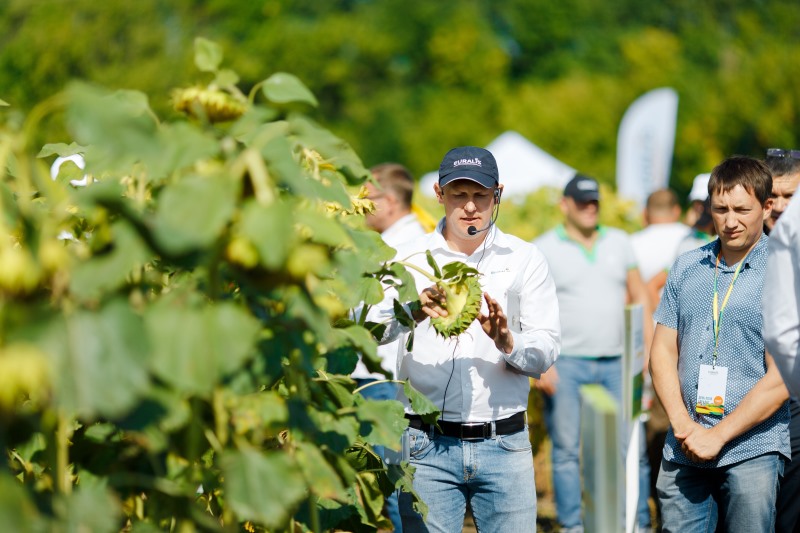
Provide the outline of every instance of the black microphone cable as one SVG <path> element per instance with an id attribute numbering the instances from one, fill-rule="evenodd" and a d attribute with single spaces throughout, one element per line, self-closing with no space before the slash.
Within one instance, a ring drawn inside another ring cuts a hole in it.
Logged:
<path id="1" fill-rule="evenodd" d="M 499 215 L 499 194 L 496 197 L 496 202 L 492 217 L 489 225 L 485 228 L 481 230 L 477 230 L 474 226 L 468 226 L 468 234 L 474 235 L 482 231 L 486 231 L 490 229 L 494 226 Z M 487 244 L 487 240 L 494 235 L 489 233 L 483 241 L 482 246 L 482 252 L 480 257 L 476 265 L 476 269 L 479 269 L 481 263 L 484 257 L 486 250 Z"/>

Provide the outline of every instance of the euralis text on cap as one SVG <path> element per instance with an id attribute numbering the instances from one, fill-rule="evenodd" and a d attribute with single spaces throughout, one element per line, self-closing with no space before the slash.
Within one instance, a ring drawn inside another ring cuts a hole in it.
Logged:
<path id="1" fill-rule="evenodd" d="M 482 162 L 479 158 L 476 158 L 472 159 L 461 159 L 453 162 L 453 166 L 469 165 L 482 166 Z"/>

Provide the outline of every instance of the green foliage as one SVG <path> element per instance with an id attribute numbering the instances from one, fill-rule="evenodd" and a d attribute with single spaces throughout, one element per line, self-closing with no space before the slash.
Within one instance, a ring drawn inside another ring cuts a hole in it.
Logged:
<path id="1" fill-rule="evenodd" d="M 317 101 L 297 77 L 277 72 L 241 101 L 243 112 L 236 121 L 214 122 L 207 111 L 185 109 L 191 119 L 162 120 L 142 92 L 112 91 L 76 81 L 64 93 L 34 109 L 21 125 L 11 118 L 0 127 L 0 443 L 5 459 L 0 466 L 0 523 L 15 530 L 156 531 L 324 530 L 340 527 L 371 531 L 388 524 L 381 514 L 385 495 L 397 487 L 412 491 L 409 465 L 384 466 L 372 445 L 396 447 L 406 424 L 400 402 L 363 400 L 349 375 L 359 355 L 375 368 L 377 326 L 343 318 L 359 302 L 375 303 L 384 297 L 380 279 L 395 271 L 384 263 L 392 254 L 375 233 L 362 229 L 366 202 L 347 193 L 369 176 L 357 155 L 345 142 L 302 114 Z M 195 63 L 213 85 L 238 99 L 237 75 L 222 68 L 222 47 L 200 38 L 195 43 Z M 51 143 L 34 155 L 30 135 L 60 106 L 74 143 Z M 77 170 L 66 167 L 51 181 L 45 159 L 83 153 L 89 178 L 85 187 L 70 184 Z M 413 402 L 425 411 L 424 398 L 408 386 Z"/>
<path id="2" fill-rule="evenodd" d="M 799 71 L 793 56 L 799 40 L 800 14 L 792 0 L 751 3 L 740 0 L 718 0 L 702 3 L 679 0 L 642 5 L 628 0 L 612 3 L 571 0 L 554 4 L 543 0 L 463 0 L 455 10 L 449 3 L 392 0 L 311 2 L 304 0 L 275 0 L 244 5 L 233 0 L 159 2 L 147 0 L 132 6 L 119 2 L 71 1 L 68 8 L 46 2 L 12 0 L 0 5 L 0 86 L 8 90 L 3 99 L 22 111 L 57 92 L 75 76 L 108 86 L 139 89 L 153 96 L 152 107 L 161 117 L 170 109 L 168 90 L 194 75 L 186 70 L 191 28 L 220 44 L 204 40 L 197 53 L 201 70 L 214 73 L 219 88 L 235 84 L 229 70 L 217 70 L 223 49 L 235 53 L 231 63 L 247 89 L 256 87 L 264 70 L 293 72 L 311 91 L 329 126 L 350 140 L 367 162 L 402 161 L 417 175 L 436 167 L 443 152 L 457 144 L 485 145 L 504 130 L 517 130 L 560 159 L 610 185 L 614 184 L 617 125 L 628 105 L 641 94 L 659 86 L 672 86 L 679 92 L 680 104 L 671 184 L 684 198 L 694 177 L 734 152 L 763 157 L 765 147 L 800 145 L 796 128 L 800 97 L 791 87 Z M 64 141 L 65 130 L 58 120 L 48 120 L 37 136 L 43 142 Z"/>

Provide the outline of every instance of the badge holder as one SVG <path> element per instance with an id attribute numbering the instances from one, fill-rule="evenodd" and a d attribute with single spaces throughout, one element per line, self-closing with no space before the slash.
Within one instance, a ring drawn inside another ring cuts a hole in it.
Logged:
<path id="1" fill-rule="evenodd" d="M 713 365 L 700 365 L 697 398 L 695 410 L 697 413 L 719 417 L 724 416 L 725 406 L 725 399 L 728 369 L 725 367 Z"/>

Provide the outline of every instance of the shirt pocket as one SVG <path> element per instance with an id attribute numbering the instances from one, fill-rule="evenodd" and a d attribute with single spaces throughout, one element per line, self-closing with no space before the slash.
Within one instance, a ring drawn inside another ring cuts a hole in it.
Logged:
<path id="1" fill-rule="evenodd" d="M 491 271 L 482 278 L 482 290 L 499 302 L 504 311 L 507 310 L 509 301 L 509 293 L 514 292 L 519 293 L 521 285 L 517 279 L 519 276 L 517 272 L 512 272 L 510 268 L 498 269 L 491 270 Z M 482 313 L 487 311 L 485 302 L 482 302 Z"/>

